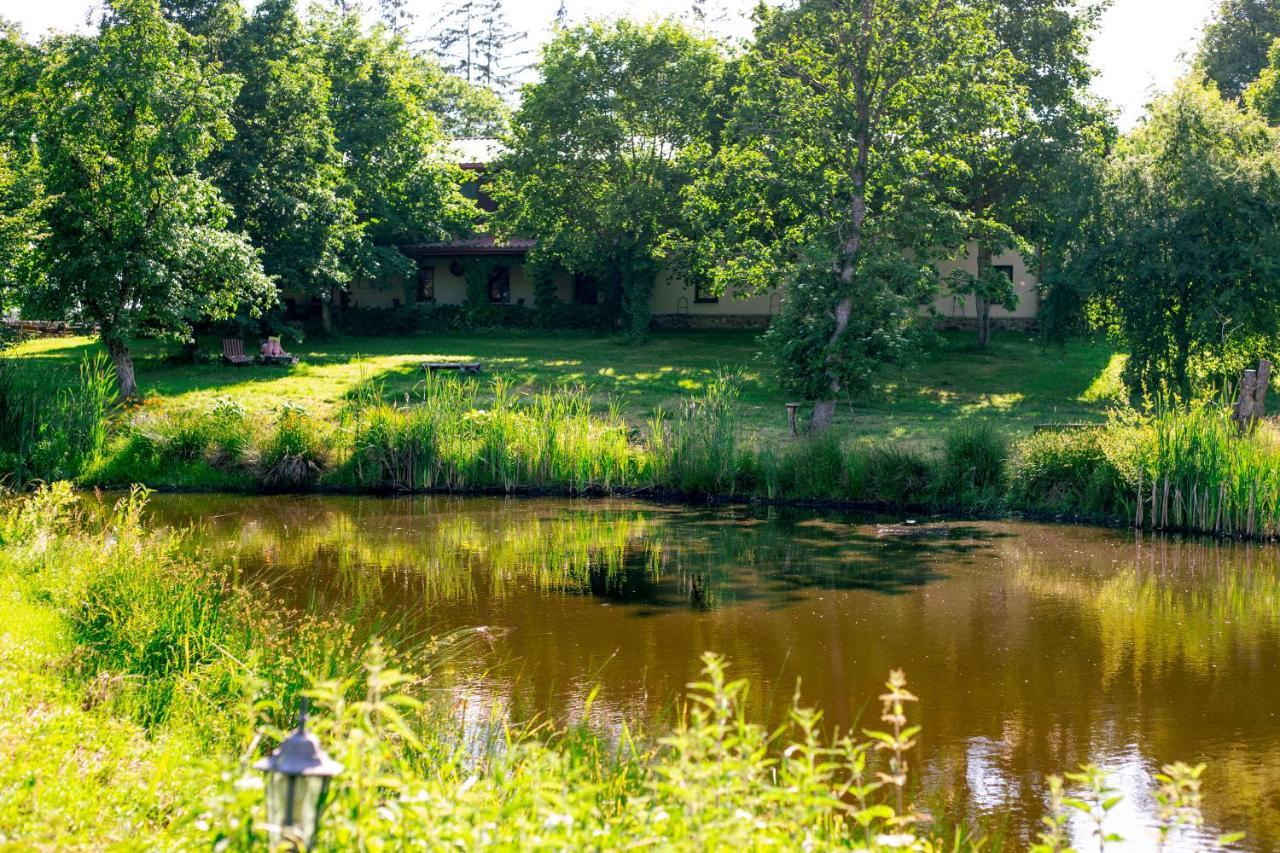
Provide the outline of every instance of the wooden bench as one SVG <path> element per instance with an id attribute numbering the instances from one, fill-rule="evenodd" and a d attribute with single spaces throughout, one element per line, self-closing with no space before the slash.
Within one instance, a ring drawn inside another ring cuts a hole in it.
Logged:
<path id="1" fill-rule="evenodd" d="M 460 373 L 466 373 L 477 374 L 481 372 L 482 366 L 480 362 L 433 362 L 430 361 L 422 363 L 422 368 L 429 373 L 439 371 L 456 371 Z"/>
<path id="2" fill-rule="evenodd" d="M 236 339 L 223 339 L 222 343 L 223 351 L 223 359 L 225 363 L 236 366 L 246 366 L 252 364 L 253 360 L 244 353 L 244 340 Z"/>

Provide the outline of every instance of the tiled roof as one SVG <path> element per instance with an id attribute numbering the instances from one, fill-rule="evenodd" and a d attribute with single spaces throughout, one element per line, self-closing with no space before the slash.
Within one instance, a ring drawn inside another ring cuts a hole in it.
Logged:
<path id="1" fill-rule="evenodd" d="M 462 255 L 475 254 L 521 255 L 526 253 L 536 245 L 536 239 L 514 238 L 502 244 L 498 244 L 492 235 L 482 235 L 477 237 L 449 241 L 420 244 L 404 247 L 404 251 L 409 254 L 436 255 L 458 254 Z"/>

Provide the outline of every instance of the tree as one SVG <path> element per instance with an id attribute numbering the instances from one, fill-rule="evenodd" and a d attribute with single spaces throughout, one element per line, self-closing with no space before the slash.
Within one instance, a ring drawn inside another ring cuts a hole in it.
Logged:
<path id="1" fill-rule="evenodd" d="M 515 78 L 525 67 L 521 62 L 528 52 L 519 46 L 527 37 L 527 33 L 514 30 L 508 20 L 501 0 L 483 0 L 480 12 L 480 30 L 476 41 L 477 57 L 475 82 L 500 94 L 510 94 L 515 84 Z"/>
<path id="2" fill-rule="evenodd" d="M 716 99 L 713 85 L 722 73 L 722 59 L 714 43 L 694 36 L 674 21 L 646 24 L 622 20 L 612 23 L 595 22 L 557 30 L 541 56 L 539 81 L 525 88 L 520 108 L 513 117 L 508 152 L 497 165 L 492 193 L 500 208 L 494 225 L 502 236 L 522 235 L 538 238 L 535 262 L 553 260 L 574 273 L 592 276 L 600 283 L 605 309 L 615 317 L 625 313 L 633 339 L 647 335 L 651 287 L 664 259 L 663 236 L 680 225 L 680 193 L 691 177 L 681 152 L 706 138 Z"/>
<path id="3" fill-rule="evenodd" d="M 412 22 L 415 16 L 408 10 L 408 0 L 378 0 L 378 6 L 382 20 L 393 34 L 400 36 L 404 35 L 408 27 Z"/>
<path id="4" fill-rule="evenodd" d="M 31 140 L 35 129 L 32 119 L 32 99 L 34 83 L 39 74 L 41 59 L 37 50 L 26 42 L 17 28 L 0 21 L 0 312 L 11 306 L 22 286 L 38 277 L 35 249 L 42 233 L 42 218 L 45 200 L 37 152 Z"/>
<path id="5" fill-rule="evenodd" d="M 275 288 L 262 270 L 257 253 L 244 235 L 227 230 L 231 212 L 212 183 L 197 171 L 207 156 L 232 133 L 228 114 L 236 89 L 235 79 L 201 62 L 199 41 L 163 17 L 156 0 L 110 0 L 95 37 L 62 36 L 46 42 L 46 62 L 36 87 L 39 156 L 49 199 L 39 249 L 42 277 L 23 288 L 24 304 L 95 323 L 115 364 L 123 396 L 137 393 L 129 341 L 140 333 L 185 338 L 194 319 L 229 317 L 244 303 L 259 308 L 274 301 Z"/>
<path id="6" fill-rule="evenodd" d="M 1190 397 L 1196 375 L 1225 374 L 1244 361 L 1273 348 L 1280 324 L 1280 136 L 1255 115 L 1221 99 L 1214 88 L 1188 78 L 1153 105 L 1148 119 L 1121 142 L 1106 168 L 1099 205 L 1087 231 L 1091 250 L 1076 267 L 1094 286 L 1095 316 L 1130 353 L 1124 377 L 1133 393 L 1171 391 Z"/>
<path id="7" fill-rule="evenodd" d="M 331 329 L 330 306 L 336 292 L 347 286 L 352 276 L 351 258 L 361 233 L 352 202 L 347 196 L 344 166 L 329 113 L 331 94 L 322 51 L 296 14 L 292 0 L 264 0 L 228 44 L 228 69 L 244 80 L 231 115 L 236 135 L 214 157 L 209 169 L 215 173 L 223 195 L 235 209 L 235 226 L 245 231 L 263 252 L 263 266 L 283 290 L 320 298 L 325 329 Z"/>
<path id="8" fill-rule="evenodd" d="M 331 13 L 322 13 L 315 19 L 313 36 L 322 50 L 326 73 L 331 85 L 330 118 L 344 169 L 344 197 L 351 199 L 362 234 L 351 261 L 353 275 L 371 277 L 410 275 L 414 265 L 397 247 L 418 242 L 442 240 L 471 229 L 475 215 L 475 205 L 461 195 L 462 172 L 453 161 L 439 110 L 458 107 L 444 76 L 432 61 L 409 53 L 402 40 L 379 27 L 366 29 L 357 16 Z M 470 115 L 481 116 L 485 110 L 479 107 Z"/>
<path id="9" fill-rule="evenodd" d="M 1264 118 L 1273 126 L 1280 126 L 1280 38 L 1271 47 L 1266 66 L 1262 68 L 1257 78 L 1245 92 L 1244 100 L 1251 108 Z"/>
<path id="10" fill-rule="evenodd" d="M 515 31 L 509 23 L 501 0 L 454 0 L 444 11 L 438 20 L 433 40 L 443 67 L 468 82 L 487 87 L 501 94 L 509 93 L 515 77 L 523 68 L 519 63 L 525 52 L 519 45 L 528 34 Z"/>
<path id="11" fill-rule="evenodd" d="M 838 398 L 868 387 L 876 367 L 907 355 L 920 328 L 919 310 L 938 284 L 932 259 L 956 252 L 968 232 L 959 183 L 967 172 L 963 157 L 987 123 L 974 118 L 1005 111 L 1011 89 L 1007 58 L 992 49 L 993 39 L 981 14 L 963 0 L 809 0 L 790 10 L 761 15 L 754 45 L 740 64 L 732 97 L 735 107 L 719 147 L 705 152 L 699 179 L 687 194 L 685 207 L 694 231 L 689 268 L 717 289 L 749 294 L 785 287 L 782 312 L 767 336 L 785 386 L 817 402 L 810 423 L 815 432 L 829 428 Z"/>
<path id="12" fill-rule="evenodd" d="M 1280 0 L 1222 0 L 1213 19 L 1206 28 L 1199 48 L 1197 60 L 1207 77 L 1216 84 L 1224 98 L 1238 98 L 1265 66 L 1272 43 L 1280 34 Z"/>
<path id="13" fill-rule="evenodd" d="M 1109 137 L 1110 121 L 1105 110 L 1088 91 L 1094 73 L 1087 60 L 1090 35 L 1096 25 L 1100 6 L 1081 6 L 1072 0 L 995 0 L 988 20 L 994 36 L 993 49 L 1011 54 L 1012 83 L 1018 88 L 1005 101 L 1006 110 L 986 113 L 987 130 L 972 137 L 974 148 L 963 156 L 970 169 L 962 185 L 971 219 L 971 239 L 976 248 L 976 275 L 958 271 L 950 282 L 952 292 L 973 296 L 977 310 L 979 347 L 987 346 L 990 334 L 990 311 L 994 304 L 1012 311 L 1019 300 L 1011 280 L 992 267 L 992 256 L 1013 248 L 1039 263 L 1060 253 L 1061 218 L 1079 207 L 1065 203 L 1071 194 L 1089 187 L 1060 181 L 1063 171 L 1074 171 L 1079 158 L 1097 156 L 1099 140 Z"/>

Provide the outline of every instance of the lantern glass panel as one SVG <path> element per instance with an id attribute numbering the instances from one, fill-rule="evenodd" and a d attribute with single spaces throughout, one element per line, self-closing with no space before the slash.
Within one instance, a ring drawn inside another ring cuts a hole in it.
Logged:
<path id="1" fill-rule="evenodd" d="M 304 776 L 290 775 L 277 772 L 270 774 L 267 783 L 266 799 L 268 822 L 278 829 L 272 830 L 272 841 L 289 840 L 309 850 L 313 845 L 320 816 L 325 805 L 330 779 L 324 776 Z"/>

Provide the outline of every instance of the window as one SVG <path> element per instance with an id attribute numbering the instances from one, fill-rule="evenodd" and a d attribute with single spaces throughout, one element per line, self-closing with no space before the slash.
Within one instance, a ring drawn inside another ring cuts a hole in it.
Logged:
<path id="1" fill-rule="evenodd" d="M 488 282 L 490 303 L 510 303 L 510 270 L 506 267 L 495 267 L 490 273 Z"/>
<path id="2" fill-rule="evenodd" d="M 708 292 L 706 285 L 699 283 L 695 283 L 694 292 L 694 303 L 713 304 L 718 303 L 719 297 Z"/>
<path id="3" fill-rule="evenodd" d="M 420 266 L 417 271 L 417 278 L 416 301 L 420 303 L 426 302 L 430 303 L 435 301 L 434 287 L 435 282 L 434 266 Z"/>
<path id="4" fill-rule="evenodd" d="M 1011 283 L 1014 281 L 1014 268 L 1010 265 L 994 265 L 993 268 L 996 271 L 1005 274 Z"/>
<path id="5" fill-rule="evenodd" d="M 581 305 L 597 305 L 599 301 L 599 293 L 598 282 L 591 276 L 583 274 L 574 274 L 574 303 Z"/>

